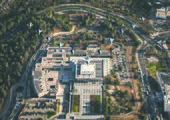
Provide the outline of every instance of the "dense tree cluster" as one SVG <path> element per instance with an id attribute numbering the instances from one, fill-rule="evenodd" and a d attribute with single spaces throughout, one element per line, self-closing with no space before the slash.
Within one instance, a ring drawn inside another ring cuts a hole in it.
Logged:
<path id="1" fill-rule="evenodd" d="M 140 16 L 148 17 L 151 9 L 148 5 L 147 1 L 135 0 L 125 0 L 127 1 L 121 0 L 117 1 L 113 0 L 73 0 L 33 0 L 25 1 L 21 0 L 17 0 L 11 3 L 10 8 L 2 13 L 0 17 L 0 38 L 3 38 L 5 36 L 9 36 L 5 33 L 10 33 L 10 31 L 13 31 L 15 27 L 19 25 L 23 25 L 22 27 L 22 31 L 18 31 L 17 33 L 11 35 L 6 39 L 5 43 L 0 44 L 0 102 L 0 111 L 5 99 L 3 99 L 7 96 L 7 92 L 11 85 L 20 80 L 21 75 L 25 65 L 29 58 L 35 51 L 41 42 L 41 40 L 45 37 L 44 35 L 51 32 L 56 28 L 67 30 L 71 30 L 72 26 L 68 23 L 67 15 L 58 15 L 52 10 L 46 14 L 40 15 L 36 15 L 36 12 L 44 9 L 51 6 L 55 6 L 60 4 L 73 3 L 84 3 L 99 7 L 112 12 L 119 12 L 127 16 L 131 16 L 134 18 L 138 18 L 140 14 Z M 109 20 L 110 16 L 105 16 L 109 19 L 104 21 L 101 25 L 107 35 L 112 37 L 115 36 L 116 30 L 115 23 L 113 21 Z M 90 25 L 91 21 L 94 17 L 93 13 L 82 17 L 83 22 L 82 25 Z M 29 28 L 27 25 L 29 20 L 33 23 L 33 27 Z M 43 33 L 40 35 L 36 34 L 38 29 L 42 29 Z M 132 39 L 136 40 L 135 35 L 128 33 Z M 133 43 L 134 46 L 138 46 L 139 42 L 137 41 Z M 122 26 L 126 23 L 118 22 Z M 83 39 L 88 37 L 86 34 Z M 105 39 L 101 38 L 105 43 Z M 89 40 L 91 37 L 89 33 Z M 118 80 L 116 84 L 120 82 L 118 82 Z"/>
<path id="2" fill-rule="evenodd" d="M 95 14 L 89 13 L 82 15 L 81 18 L 82 24 L 81 22 L 80 26 L 87 26 L 91 24 L 94 20 L 96 18 Z"/>
<path id="3" fill-rule="evenodd" d="M 63 15 L 56 14 L 51 11 L 45 14 L 35 16 L 30 18 L 30 22 L 23 25 L 23 27 L 17 33 L 13 34 L 12 34 L 7 38 L 5 42 L 0 44 L 0 94 L 0 109 L 4 103 L 7 93 L 10 88 L 10 86 L 19 81 L 21 77 L 23 71 L 29 58 L 35 51 L 40 44 L 45 35 L 50 33 L 57 28 L 63 29 L 64 30 L 70 30 L 71 25 L 68 22 L 68 18 L 67 16 L 63 14 Z M 40 34 L 39 36 L 38 31 L 39 29 L 44 31 Z M 32 23 L 33 25 L 31 28 L 28 23 Z M 67 27 L 63 27 L 66 25 L 69 26 L 69 29 Z"/>
<path id="4" fill-rule="evenodd" d="M 30 17 L 30 15 L 34 15 L 36 12 L 44 9 L 50 6 L 55 6 L 60 4 L 75 3 L 79 3 L 90 4 L 90 5 L 99 7 L 106 10 L 111 10 L 112 12 L 116 12 L 116 9 L 121 9 L 117 12 L 122 12 L 122 14 L 126 14 L 130 16 L 133 16 L 133 18 L 136 18 L 135 21 L 139 18 L 139 15 L 141 15 L 145 17 L 147 17 L 150 12 L 151 8 L 148 4 L 147 1 L 135 0 L 127 0 L 126 2 L 123 0 L 118 1 L 112 0 L 88 0 L 47 0 L 49 1 L 41 0 L 29 0 L 28 2 L 20 0 L 16 0 L 18 1 L 12 2 L 10 4 L 10 8 L 2 13 L 0 17 L 0 36 L 4 35 L 4 33 L 8 32 L 13 28 L 18 25 L 22 22 L 24 22 L 25 19 Z M 84 19 L 86 21 L 82 24 L 86 24 L 86 25 L 90 23 L 90 17 L 86 17 L 88 18 Z M 65 25 L 64 27 L 65 29 L 69 29 L 71 28 L 67 25 Z M 152 1 L 155 2 L 155 0 Z"/>
<path id="5" fill-rule="evenodd" d="M 114 37 L 116 33 L 116 30 L 115 30 L 118 24 L 117 23 L 112 21 L 112 20 L 107 19 L 105 20 L 100 24 L 102 29 L 103 29 L 103 32 L 109 37 Z"/>

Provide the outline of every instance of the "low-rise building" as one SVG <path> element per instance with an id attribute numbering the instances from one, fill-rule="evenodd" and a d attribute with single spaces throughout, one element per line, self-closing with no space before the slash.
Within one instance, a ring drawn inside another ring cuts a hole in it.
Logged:
<path id="1" fill-rule="evenodd" d="M 147 58 L 148 61 L 152 63 L 158 62 L 160 60 L 156 57 L 152 56 L 149 58 Z"/>
<path id="2" fill-rule="evenodd" d="M 166 19 L 166 18 L 170 17 L 170 7 L 166 7 L 168 8 L 161 8 L 156 10 L 156 18 Z"/>

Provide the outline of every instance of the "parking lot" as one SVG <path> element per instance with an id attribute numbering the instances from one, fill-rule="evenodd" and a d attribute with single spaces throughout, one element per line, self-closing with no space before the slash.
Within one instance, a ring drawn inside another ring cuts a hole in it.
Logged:
<path id="1" fill-rule="evenodd" d="M 115 72 L 118 72 L 120 79 L 127 79 L 128 77 L 127 65 L 126 60 L 125 52 L 124 49 L 123 51 L 121 47 L 117 45 L 117 46 L 118 47 L 113 50 L 114 54 L 113 64 L 113 68 Z"/>
<path id="2" fill-rule="evenodd" d="M 31 119 L 46 118 L 47 113 L 51 111 L 56 111 L 56 101 L 55 99 L 51 99 L 41 98 L 43 99 L 39 98 L 41 99 L 29 99 L 25 101 L 29 101 L 30 102 L 26 104 L 25 108 L 24 108 L 19 116 L 20 119 Z"/>

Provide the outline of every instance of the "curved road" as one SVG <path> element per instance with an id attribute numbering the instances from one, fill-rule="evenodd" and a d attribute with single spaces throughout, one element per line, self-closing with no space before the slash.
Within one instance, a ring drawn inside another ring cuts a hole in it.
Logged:
<path id="1" fill-rule="evenodd" d="M 119 15 L 111 13 L 107 11 L 87 5 L 77 4 L 67 4 L 63 5 L 50 7 L 41 11 L 40 11 L 35 14 L 41 14 L 46 12 L 50 10 L 55 8 L 59 8 L 60 9 L 59 11 L 70 9 L 76 9 L 74 10 L 78 9 L 80 10 L 85 9 L 86 11 L 86 9 L 91 12 L 96 13 L 103 16 L 109 15 L 114 17 L 117 18 L 118 18 L 130 24 L 135 24 L 135 22 L 134 22 L 129 19 Z M 140 38 L 144 41 L 146 40 L 147 43 L 151 42 L 152 39 L 147 36 L 143 35 L 143 34 L 136 30 L 133 30 L 134 33 Z M 23 27 L 23 23 L 19 25 L 15 28 L 11 30 L 13 31 L 8 32 L 6 36 L 5 34 L 5 37 L 1 38 L 0 42 L 4 42 L 8 35 L 12 33 L 12 32 L 16 32 L 22 28 Z M 28 68 L 26 69 L 26 73 L 24 75 L 27 79 L 28 71 L 29 71 L 31 66 L 34 64 L 33 60 L 30 60 Z M 139 67 L 143 66 L 143 64 L 141 60 L 139 59 L 144 56 L 143 55 L 143 53 L 142 55 L 139 51 L 138 58 L 140 65 Z M 22 83 L 18 83 L 19 85 L 15 84 L 13 88 L 12 86 L 10 90 L 10 94 L 12 97 L 12 93 L 13 89 L 20 85 L 20 84 L 24 84 Z M 142 72 L 146 73 L 146 69 L 145 68 L 141 68 Z M 29 17 L 25 19 L 24 23 L 28 22 L 30 17 Z M 7 112 L 5 111 L 3 114 L 4 114 Z M 143 48 L 143 47 L 144 46 L 140 47 Z M 141 50 L 143 50 L 142 48 Z M 1 115 L 0 117 L 2 117 Z M 155 42 L 154 43 L 155 45 Z M 10 99 L 11 101 L 11 98 Z M 10 102 L 9 103 L 10 105 Z"/>
<path id="2" fill-rule="evenodd" d="M 7 101 L 3 111 L 0 116 L 0 118 L 3 117 L 1 118 L 6 118 L 6 114 L 8 113 L 8 110 L 11 104 L 12 100 L 14 96 L 13 97 L 14 91 L 15 91 L 17 87 L 21 86 L 25 86 L 26 88 L 24 90 L 25 96 L 24 94 L 25 99 L 27 94 L 27 89 L 28 85 L 27 87 L 28 81 L 27 79 L 29 71 L 32 70 L 33 67 L 36 62 L 36 59 L 41 55 L 42 51 L 46 49 L 47 46 L 46 46 L 44 42 L 39 48 L 40 49 L 35 52 L 37 53 L 34 53 L 30 59 L 30 61 L 29 61 L 25 70 L 22 76 L 21 80 L 22 82 L 17 83 L 13 85 L 10 89 L 10 91 L 8 95 L 8 99 L 7 100 L 9 101 Z M 74 32 L 75 28 L 74 25 L 72 29 L 70 32 L 62 32 L 56 33 L 53 35 L 51 36 L 55 36 L 65 34 L 72 34 Z"/>

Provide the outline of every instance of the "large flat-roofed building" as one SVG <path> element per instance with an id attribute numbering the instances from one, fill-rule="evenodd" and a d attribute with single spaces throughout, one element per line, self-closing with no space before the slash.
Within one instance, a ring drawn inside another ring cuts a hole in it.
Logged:
<path id="1" fill-rule="evenodd" d="M 102 109 L 103 99 L 103 88 L 104 90 L 103 83 L 104 77 L 109 74 L 111 69 L 112 69 L 112 61 L 110 57 L 110 52 L 102 52 L 100 49 L 100 53 L 98 49 L 99 48 L 87 50 L 76 50 L 72 51 L 70 47 L 59 47 L 61 48 L 54 47 L 50 47 L 47 49 L 47 53 L 46 57 L 42 57 L 41 61 L 40 63 L 36 63 L 35 68 L 33 71 L 33 80 L 35 88 L 36 91 L 39 97 L 46 95 L 48 93 L 53 96 L 56 96 L 56 99 L 60 99 L 62 94 L 64 100 L 64 93 L 60 88 L 66 83 L 70 85 L 70 92 L 71 92 L 70 96 L 71 100 L 70 99 L 69 106 L 70 106 L 68 116 L 72 117 L 76 119 L 83 119 L 87 117 L 91 119 L 102 119 L 104 118 L 102 114 L 101 115 Z M 74 98 L 79 99 L 80 103 L 78 106 L 80 108 L 77 112 L 73 110 Z M 96 114 L 96 111 L 91 111 L 94 109 L 92 103 L 97 101 L 92 101 L 97 98 L 98 100 L 98 106 L 96 106 L 100 109 Z"/>
<path id="2" fill-rule="evenodd" d="M 70 120 L 71 118 L 78 119 L 104 119 L 104 116 L 100 113 L 102 112 L 103 96 L 103 89 L 104 91 L 103 83 L 104 77 L 109 74 L 112 66 L 111 61 L 111 60 L 108 55 L 105 57 L 100 57 L 99 54 L 95 53 L 96 54 L 98 54 L 95 57 L 94 53 L 93 53 L 90 54 L 94 57 L 90 58 L 90 56 L 86 57 L 87 58 L 83 57 L 71 56 L 70 59 L 71 63 L 73 67 L 73 71 L 75 71 L 75 79 L 73 85 L 73 89 L 71 97 L 72 101 L 72 102 L 70 105 Z M 79 110 L 75 111 L 74 108 L 74 101 L 78 99 L 79 103 L 80 102 L 78 106 L 79 108 Z M 98 106 L 92 105 L 94 101 L 93 102 L 93 97 L 95 97 L 99 99 L 98 104 Z M 93 111 L 96 107 L 100 111 Z M 78 98 L 76 97 L 79 96 Z M 97 117 L 96 115 L 97 113 Z"/>
<path id="3" fill-rule="evenodd" d="M 65 82 L 69 82 L 70 79 L 73 79 L 73 75 L 71 71 L 71 68 L 69 58 L 66 56 L 71 53 L 70 52 L 69 50 L 72 48 L 64 48 L 50 47 L 47 51 L 47 57 L 42 57 L 41 61 L 40 63 L 36 63 L 35 68 L 35 69 L 33 72 L 34 83 L 35 89 L 39 97 L 43 96 L 48 93 L 55 96 L 55 92 L 56 93 L 58 88 L 58 84 L 60 81 Z"/>
<path id="4" fill-rule="evenodd" d="M 111 63 L 111 59 L 109 58 L 89 58 L 90 60 L 91 61 L 87 64 L 84 60 L 83 61 L 84 57 L 70 57 L 70 59 L 74 65 L 75 67 L 74 66 L 75 72 L 75 78 L 76 80 L 89 79 L 93 79 L 100 80 L 105 76 L 109 74 L 111 69 L 112 69 L 111 66 L 112 66 Z"/>
<path id="5" fill-rule="evenodd" d="M 90 65 L 86 64 L 82 64 L 80 67 L 80 74 L 85 75 L 91 75 L 95 74 L 95 64 L 88 64 Z"/>
<path id="6" fill-rule="evenodd" d="M 159 82 L 162 92 L 162 95 L 164 96 L 162 96 L 164 100 L 164 111 L 169 112 L 170 112 L 170 75 L 166 73 L 162 72 L 157 72 L 157 75 Z"/>

